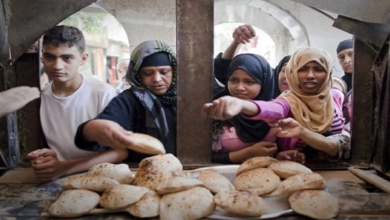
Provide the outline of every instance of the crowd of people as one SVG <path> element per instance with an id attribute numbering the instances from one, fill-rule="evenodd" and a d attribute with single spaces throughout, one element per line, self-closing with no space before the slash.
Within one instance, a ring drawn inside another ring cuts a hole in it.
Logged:
<path id="1" fill-rule="evenodd" d="M 204 116 L 213 118 L 212 162 L 221 163 L 240 163 L 253 156 L 270 156 L 282 160 L 288 160 L 304 163 L 308 161 L 333 161 L 349 157 L 350 143 L 350 121 L 352 113 L 353 40 L 349 39 L 341 42 L 337 48 L 337 56 L 345 74 L 341 79 L 333 76 L 333 60 L 331 55 L 321 48 L 311 47 L 300 48 L 291 55 L 286 55 L 274 69 L 265 58 L 256 54 L 237 54 L 240 46 L 251 41 L 257 35 L 251 25 L 241 25 L 233 31 L 233 41 L 224 52 L 219 54 L 214 61 L 214 100 L 204 104 L 201 110 Z M 103 82 L 87 77 L 80 73 L 80 67 L 89 56 L 85 52 L 85 41 L 82 33 L 79 29 L 69 26 L 56 26 L 44 34 L 42 46 L 42 62 L 47 75 L 50 80 L 41 91 L 41 101 L 40 114 L 42 128 L 46 141 L 46 147 L 29 153 L 27 156 L 36 175 L 41 181 L 49 181 L 65 176 L 85 171 L 93 165 L 104 162 L 114 163 L 127 162 L 138 162 L 148 156 L 125 148 L 133 143 L 130 133 L 143 133 L 158 138 L 164 145 L 166 152 L 176 155 L 176 133 L 177 69 L 175 54 L 167 43 L 157 40 L 145 41 L 137 46 L 132 52 L 130 59 L 121 60 L 116 67 L 122 81 L 116 89 Z M 35 96 L 14 107 L 14 111 L 36 97 Z"/>

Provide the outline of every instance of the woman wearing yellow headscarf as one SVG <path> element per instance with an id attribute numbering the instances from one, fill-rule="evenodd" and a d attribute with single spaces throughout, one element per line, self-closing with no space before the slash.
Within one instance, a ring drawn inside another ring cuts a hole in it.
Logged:
<path id="1" fill-rule="evenodd" d="M 332 72 L 333 64 L 331 56 L 323 49 L 311 47 L 307 47 L 298 50 L 294 53 L 286 67 L 286 76 L 290 90 L 284 92 L 276 99 L 272 101 L 250 101 L 240 100 L 230 97 L 223 97 L 213 102 L 204 105 L 202 111 L 207 115 L 216 119 L 225 120 L 230 118 L 242 112 L 247 117 L 254 120 L 263 120 L 269 122 L 274 122 L 280 119 L 290 118 L 308 132 L 319 134 L 326 136 L 341 133 L 345 120 L 342 114 L 341 105 L 338 101 L 343 99 L 343 95 L 340 91 L 332 89 Z M 295 136 L 291 135 L 280 135 L 287 138 L 278 138 L 279 151 L 308 151 L 310 155 L 313 148 L 335 157 L 339 151 L 336 146 L 329 149 L 322 147 L 323 138 L 313 140 L 303 136 L 300 133 Z M 303 163 L 305 159 L 304 154 L 294 159 L 289 157 L 297 157 L 296 153 L 293 155 L 277 155 L 277 158 L 297 160 Z M 314 148 L 307 147 L 309 145 Z"/>

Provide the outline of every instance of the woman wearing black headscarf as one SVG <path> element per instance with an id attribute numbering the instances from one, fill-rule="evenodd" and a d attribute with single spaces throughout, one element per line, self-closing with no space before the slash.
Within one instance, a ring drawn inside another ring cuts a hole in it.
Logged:
<path id="1" fill-rule="evenodd" d="M 131 88 L 124 91 L 114 98 L 104 110 L 94 119 L 81 124 L 78 128 L 75 140 L 76 146 L 84 150 L 97 151 L 102 151 L 108 147 L 122 149 L 134 143 L 129 133 L 144 133 L 159 139 L 163 144 L 167 153 L 171 153 L 176 155 L 176 106 L 177 96 L 176 89 L 177 69 L 176 58 L 174 53 L 167 43 L 157 40 L 150 40 L 142 43 L 133 50 L 126 76 L 127 81 L 131 84 Z M 128 162 L 139 162 L 148 155 L 129 150 Z"/>
<path id="2" fill-rule="evenodd" d="M 270 132 L 270 127 L 265 121 L 259 121 L 249 120 L 238 114 L 237 116 L 228 121 L 217 121 L 214 123 L 213 144 L 213 150 L 212 161 L 222 163 L 237 162 L 241 162 L 253 156 L 270 156 L 274 154 L 276 150 L 275 137 Z M 253 54 L 240 54 L 233 59 L 230 64 L 228 69 L 226 82 L 223 82 L 226 86 L 224 90 L 215 96 L 216 99 L 227 95 L 248 100 L 259 100 L 268 101 L 273 99 L 274 95 L 274 76 L 271 68 L 267 61 L 261 56 Z"/>
<path id="3" fill-rule="evenodd" d="M 281 93 L 289 89 L 285 74 L 285 68 L 291 57 L 291 55 L 288 55 L 284 57 L 275 68 L 274 73 L 274 75 L 275 85 L 279 85 L 274 87 L 274 98 L 278 97 Z"/>

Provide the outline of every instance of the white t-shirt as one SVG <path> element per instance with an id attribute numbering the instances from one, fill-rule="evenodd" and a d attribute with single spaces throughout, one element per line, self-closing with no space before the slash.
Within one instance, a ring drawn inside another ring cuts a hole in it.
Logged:
<path id="1" fill-rule="evenodd" d="M 84 76 L 82 83 L 78 90 L 68 97 L 56 97 L 52 91 L 52 83 L 48 83 L 41 93 L 41 100 L 40 115 L 43 132 L 44 132 L 47 142 L 51 149 L 55 151 L 59 160 L 61 161 L 74 159 L 87 156 L 96 153 L 94 152 L 82 150 L 76 147 L 74 143 L 74 139 L 77 129 L 80 124 L 97 116 L 117 94 L 117 92 L 115 88 L 105 83 Z"/>

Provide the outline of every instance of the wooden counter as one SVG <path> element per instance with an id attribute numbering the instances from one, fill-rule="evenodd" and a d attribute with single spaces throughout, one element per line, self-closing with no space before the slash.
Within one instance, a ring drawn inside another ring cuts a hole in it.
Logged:
<path id="1" fill-rule="evenodd" d="M 0 219 L 41 219 L 40 214 L 48 209 L 49 205 L 54 201 L 62 190 L 61 183 L 65 178 L 47 183 L 41 183 L 35 178 L 31 169 L 27 168 L 18 168 L 4 174 L 0 179 Z M 327 191 L 338 198 L 340 207 L 338 219 L 350 219 L 351 217 L 355 219 L 390 219 L 390 194 L 379 192 L 370 193 L 363 188 L 369 185 L 346 170 L 341 170 L 337 171 L 315 171 L 323 176 L 327 182 Z M 84 216 L 79 219 L 131 219 L 132 217 L 126 213 L 110 214 L 94 216 Z M 302 216 L 293 213 L 293 215 L 280 217 L 280 219 L 306 219 Z"/>

